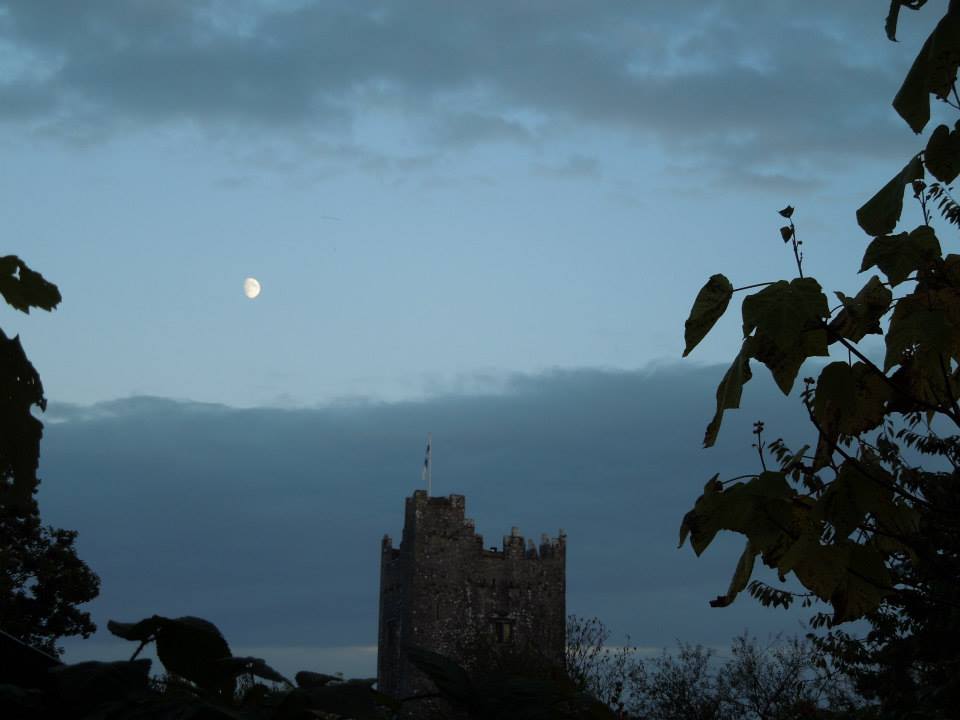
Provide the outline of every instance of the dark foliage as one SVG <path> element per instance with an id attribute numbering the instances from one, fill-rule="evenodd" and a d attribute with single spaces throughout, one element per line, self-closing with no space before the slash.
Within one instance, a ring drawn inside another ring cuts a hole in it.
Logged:
<path id="1" fill-rule="evenodd" d="M 39 483 L 37 472 L 43 425 L 33 414 L 33 409 L 45 410 L 46 403 L 40 378 L 24 352 L 19 337 L 9 338 L 0 329 L 0 629 L 35 647 L 57 655 L 56 640 L 62 637 L 77 635 L 88 636 L 96 629 L 88 614 L 77 607 L 93 599 L 99 593 L 99 579 L 77 555 L 74 545 L 77 533 L 42 525 L 35 497 Z M 35 306 L 50 311 L 60 301 L 57 288 L 14 256 L 0 257 L 0 293 L 11 306 L 24 312 Z"/>
<path id="2" fill-rule="evenodd" d="M 765 605 L 788 606 L 794 601 L 827 603 L 833 612 L 816 614 L 811 625 L 831 632 L 814 640 L 835 667 L 849 674 L 865 696 L 878 700 L 880 717 L 957 717 L 960 697 L 960 439 L 954 433 L 960 426 L 960 255 L 945 252 L 932 224 L 937 210 L 948 227 L 960 225 L 960 212 L 949 185 L 960 175 L 960 125 L 935 127 L 924 147 L 856 212 L 858 224 L 872 239 L 864 253 L 860 271 L 877 270 L 855 296 L 835 293 L 840 303 L 832 310 L 819 284 L 805 273 L 791 207 L 781 238 L 792 245 L 798 278 L 736 288 L 722 276 L 712 276 L 696 299 L 688 324 L 686 355 L 720 317 L 734 292 L 764 286 L 742 302 L 744 345 L 717 389 L 717 410 L 705 434 L 705 446 L 714 444 L 725 411 L 739 407 L 743 385 L 751 379 L 750 360 L 766 365 L 784 394 L 789 394 L 806 359 L 827 356 L 831 347 L 842 349 L 845 360 L 824 365 L 817 378 L 805 378 L 801 399 L 815 433 L 813 443 L 793 451 L 780 440 L 764 443 L 762 422 L 756 428 L 760 472 L 724 481 L 714 475 L 682 523 L 680 537 L 700 555 L 722 529 L 745 535 L 745 548 L 726 593 L 710 602 L 715 608 L 729 605 L 745 589 Z M 956 82 L 960 55 L 960 2 L 953 0 L 923 45 L 892 104 L 913 131 L 921 134 L 930 119 L 930 96 L 960 111 Z M 750 579 L 758 558 L 784 580 L 791 573 L 808 591 L 799 594 Z M 920 206 L 924 224 L 897 234 L 907 188 Z M 873 362 L 857 345 L 868 335 L 882 335 L 887 349 L 882 362 Z M 892 0 L 885 28 L 894 40 L 900 8 L 920 9 L 924 1 Z M 861 618 L 871 625 L 866 637 L 854 637 L 840 627 Z"/>

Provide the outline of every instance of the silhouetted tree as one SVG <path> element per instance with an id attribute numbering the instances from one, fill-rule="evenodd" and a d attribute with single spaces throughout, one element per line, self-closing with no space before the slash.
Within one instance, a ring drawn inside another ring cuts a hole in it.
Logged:
<path id="1" fill-rule="evenodd" d="M 685 356 L 697 345 L 724 312 L 735 292 L 763 287 L 742 301 L 743 345 L 716 391 L 716 412 L 705 433 L 704 446 L 715 443 L 725 411 L 739 407 L 743 385 L 752 378 L 751 361 L 765 365 L 784 394 L 789 394 L 806 359 L 829 356 L 829 347 L 841 348 L 844 360 L 824 365 L 817 378 L 805 378 L 801 399 L 815 432 L 810 444 L 792 451 L 779 440 L 764 443 L 762 422 L 755 427 L 760 469 L 756 474 L 723 480 L 715 474 L 681 524 L 680 545 L 688 539 L 697 555 L 702 553 L 721 529 L 745 535 L 745 547 L 727 591 L 710 603 L 719 608 L 730 604 L 745 588 L 765 605 L 789 606 L 798 595 L 806 606 L 819 599 L 833 610 L 813 617 L 813 626 L 833 629 L 826 637 L 814 640 L 856 681 L 861 691 L 879 700 L 884 717 L 956 717 L 960 703 L 960 386 L 960 255 L 945 253 L 932 224 L 937 210 L 949 226 L 960 226 L 960 206 L 952 198 L 950 185 L 960 174 L 960 123 L 936 126 L 923 148 L 856 213 L 859 225 L 870 237 L 859 271 L 878 269 L 855 296 L 835 293 L 839 303 L 833 310 L 817 280 L 804 274 L 803 253 L 789 205 L 779 212 L 786 221 L 779 234 L 792 251 L 797 278 L 736 287 L 723 275 L 713 275 L 699 293 L 685 327 Z M 921 134 L 931 117 L 930 96 L 960 111 L 956 82 L 960 55 L 960 0 L 950 0 L 947 11 L 924 43 L 892 104 L 913 131 Z M 809 592 L 797 594 L 750 579 L 758 558 L 784 580 L 791 573 Z M 907 190 L 919 204 L 924 223 L 896 234 Z M 900 8 L 920 9 L 927 0 L 890 0 L 886 34 L 894 41 Z M 867 335 L 882 335 L 886 346 L 883 362 L 871 360 L 859 345 Z M 866 637 L 854 637 L 837 627 L 862 618 L 871 625 Z"/>
<path id="2" fill-rule="evenodd" d="M 9 339 L 0 329 L 0 629 L 32 646 L 54 655 L 60 654 L 55 642 L 62 637 L 76 635 L 87 637 L 96 629 L 88 614 L 76 607 L 97 597 L 100 580 L 77 555 L 74 546 L 76 532 L 42 525 L 35 495 L 40 481 L 37 474 L 43 425 L 33 414 L 33 409 L 46 410 L 46 401 L 39 376 L 25 355 L 18 336 Z M 50 311 L 61 301 L 59 290 L 15 256 L 0 257 L 0 293 L 10 306 L 26 314 L 32 306 Z"/>

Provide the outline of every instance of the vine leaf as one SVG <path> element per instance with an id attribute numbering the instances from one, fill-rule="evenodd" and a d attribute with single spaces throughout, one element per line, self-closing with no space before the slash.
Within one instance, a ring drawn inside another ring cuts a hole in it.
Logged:
<path id="1" fill-rule="evenodd" d="M 943 183 L 950 184 L 960 173 L 960 122 L 959 120 L 952 133 L 946 125 L 941 124 L 932 132 L 924 153 L 924 163 L 928 171 Z"/>
<path id="2" fill-rule="evenodd" d="M 907 279 L 910 274 L 941 256 L 941 248 L 933 229 L 927 225 L 921 225 L 909 233 L 904 232 L 893 236 L 886 235 L 875 238 L 868 247 L 863 258 L 860 273 L 876 265 L 886 276 L 891 285 L 895 286 Z"/>
<path id="3" fill-rule="evenodd" d="M 687 356 L 706 335 L 726 310 L 733 293 L 733 287 L 729 280 L 722 274 L 716 274 L 711 276 L 705 285 L 700 290 L 695 300 L 689 316 L 685 323 L 685 346 L 683 357 Z"/>
<path id="4" fill-rule="evenodd" d="M 41 274 L 32 270 L 15 255 L 0 257 L 0 294 L 9 305 L 25 313 L 29 313 L 31 306 L 51 312 L 59 303 L 62 298 L 56 285 L 45 280 Z"/>
<path id="5" fill-rule="evenodd" d="M 893 298 L 891 291 L 882 284 L 878 276 L 873 275 L 853 299 L 838 291 L 834 292 L 844 307 L 829 324 L 830 343 L 840 336 L 858 343 L 866 334 L 883 334 L 878 321 L 888 311 Z"/>
<path id="6" fill-rule="evenodd" d="M 904 191 L 905 187 L 912 182 L 923 178 L 923 168 L 919 154 L 908 162 L 906 166 L 857 211 L 856 215 L 859 226 L 869 235 L 876 236 L 888 234 L 894 230 L 902 214 Z"/>
<path id="7" fill-rule="evenodd" d="M 725 410 L 739 408 L 743 385 L 753 377 L 749 364 L 749 356 L 746 342 L 725 374 L 716 391 L 716 412 L 705 432 L 704 447 L 710 447 L 715 443 Z"/>

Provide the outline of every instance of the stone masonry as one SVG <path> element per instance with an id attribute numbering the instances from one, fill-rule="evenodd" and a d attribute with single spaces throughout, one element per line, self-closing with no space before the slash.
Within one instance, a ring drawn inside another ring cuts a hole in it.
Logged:
<path id="1" fill-rule="evenodd" d="M 461 654 L 467 638 L 487 639 L 492 647 L 532 648 L 554 663 L 563 663 L 565 640 L 565 536 L 562 531 L 556 539 L 543 535 L 539 546 L 524 540 L 516 527 L 503 540 L 502 548 L 484 549 L 483 537 L 475 532 L 473 520 L 465 518 L 465 496 L 428 497 L 426 491 L 418 490 L 406 500 L 404 531 L 399 548 L 394 548 L 390 536 L 382 538 L 378 660 L 378 686 L 381 691 L 399 698 L 433 691 L 431 685 L 406 659 L 405 647 L 418 646 L 469 663 Z"/>

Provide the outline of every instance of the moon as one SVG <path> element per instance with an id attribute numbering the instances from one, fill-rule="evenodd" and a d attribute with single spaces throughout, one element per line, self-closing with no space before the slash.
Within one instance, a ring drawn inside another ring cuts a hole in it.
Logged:
<path id="1" fill-rule="evenodd" d="M 261 293 L 261 286 L 257 279 L 248 276 L 244 281 L 243 286 L 243 291 L 247 298 L 252 299 L 256 298 Z"/>

